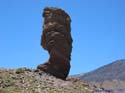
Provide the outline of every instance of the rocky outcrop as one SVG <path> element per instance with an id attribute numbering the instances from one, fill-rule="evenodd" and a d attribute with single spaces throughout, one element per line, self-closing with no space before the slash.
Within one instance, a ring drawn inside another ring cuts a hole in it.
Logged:
<path id="1" fill-rule="evenodd" d="M 69 72 L 70 68 L 70 60 L 72 48 L 72 43 L 71 30 L 70 26 L 71 20 L 68 14 L 64 11 L 60 9 L 56 8 L 50 8 L 48 7 L 44 9 L 43 15 L 44 19 L 43 32 L 41 38 L 41 44 L 45 50 L 47 50 L 49 53 L 50 57 L 48 61 L 48 62 L 45 63 L 38 66 L 37 69 L 42 70 L 53 75 L 57 77 L 57 78 L 66 79 L 67 76 Z"/>

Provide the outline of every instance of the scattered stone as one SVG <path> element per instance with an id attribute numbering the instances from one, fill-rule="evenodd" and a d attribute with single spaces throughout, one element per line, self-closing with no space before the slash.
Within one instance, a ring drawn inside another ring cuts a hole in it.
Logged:
<path id="1" fill-rule="evenodd" d="M 80 80 L 73 82 L 75 81 L 68 80 L 64 80 L 57 78 L 50 74 L 43 72 L 42 72 L 40 76 L 39 72 L 34 72 L 33 70 L 29 71 L 23 70 L 23 74 L 22 72 L 17 74 L 18 73 L 13 73 L 20 69 L 10 69 L 12 70 L 3 69 L 1 70 L 0 68 L 0 72 L 4 72 L 0 74 L 0 93 L 91 93 L 92 91 L 89 87 L 83 86 L 85 85 L 84 82 L 78 81 Z M 19 68 L 22 69 L 24 68 Z"/>

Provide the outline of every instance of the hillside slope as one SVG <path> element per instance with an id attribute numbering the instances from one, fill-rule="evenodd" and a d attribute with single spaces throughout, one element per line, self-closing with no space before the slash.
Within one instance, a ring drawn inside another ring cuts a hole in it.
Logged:
<path id="1" fill-rule="evenodd" d="M 44 72 L 38 72 L 38 71 L 25 68 L 20 68 L 18 69 L 0 69 L 0 93 L 91 93 L 92 91 L 92 90 L 87 83 L 82 82 L 76 79 L 77 80 L 70 78 L 66 80 L 65 81 L 54 77 L 55 76 L 52 76 Z"/>

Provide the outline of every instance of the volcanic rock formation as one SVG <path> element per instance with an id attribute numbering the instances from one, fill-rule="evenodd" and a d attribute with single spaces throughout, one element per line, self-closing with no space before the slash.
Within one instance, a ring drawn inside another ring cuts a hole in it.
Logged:
<path id="1" fill-rule="evenodd" d="M 69 72 L 70 68 L 70 60 L 72 48 L 72 43 L 71 30 L 70 26 L 71 20 L 69 15 L 64 11 L 62 9 L 54 8 L 51 7 L 51 8 L 48 7 L 44 9 L 43 15 L 44 19 L 43 32 L 41 36 L 41 45 L 42 45 L 44 49 L 48 51 L 50 56 L 49 60 L 46 63 L 38 65 L 37 69 L 40 70 L 42 70 L 53 75 L 57 77 L 57 78 L 66 79 L 67 76 Z"/>

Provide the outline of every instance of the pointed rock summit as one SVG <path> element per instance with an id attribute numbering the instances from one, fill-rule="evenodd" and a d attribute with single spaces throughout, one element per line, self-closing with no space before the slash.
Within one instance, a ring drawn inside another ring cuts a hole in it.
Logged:
<path id="1" fill-rule="evenodd" d="M 52 75 L 56 76 L 57 78 L 66 79 L 67 75 L 69 74 L 70 66 L 70 60 L 72 48 L 72 44 L 71 29 L 70 25 L 71 21 L 70 16 L 63 10 L 58 8 L 46 7 L 44 10 L 43 14 L 44 20 L 43 29 L 41 37 L 41 44 L 43 48 L 49 52 L 50 57 L 48 61 L 49 62 L 47 62 L 43 64 L 38 65 L 37 69 L 40 70 L 42 70 L 46 72 L 51 74 Z"/>

